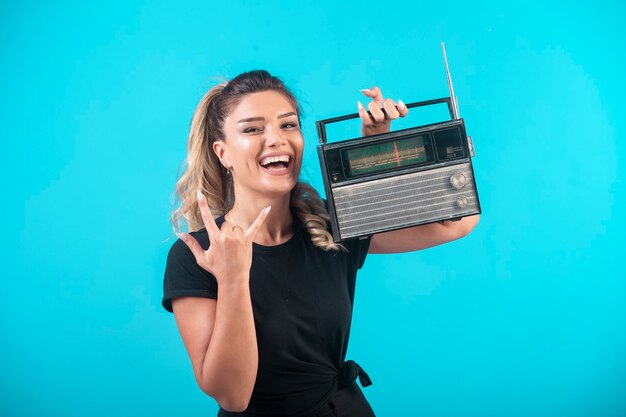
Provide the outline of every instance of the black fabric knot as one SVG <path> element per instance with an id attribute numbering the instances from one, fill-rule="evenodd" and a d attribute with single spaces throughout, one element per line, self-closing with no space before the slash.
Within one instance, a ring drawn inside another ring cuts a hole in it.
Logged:
<path id="1" fill-rule="evenodd" d="M 369 376 L 357 363 L 352 360 L 347 360 L 343 365 L 340 371 L 339 378 L 339 388 L 345 387 L 353 383 L 358 377 L 360 383 L 362 387 L 366 387 L 372 385 L 372 382 Z"/>

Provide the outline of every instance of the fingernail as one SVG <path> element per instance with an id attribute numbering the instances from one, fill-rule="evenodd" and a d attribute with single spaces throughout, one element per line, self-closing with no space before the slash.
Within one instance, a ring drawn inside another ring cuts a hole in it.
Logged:
<path id="1" fill-rule="evenodd" d="M 398 100 L 398 102 L 397 102 L 399 107 L 406 107 L 406 106 L 403 102 L 402 100 Z"/>
<path id="2" fill-rule="evenodd" d="M 204 198 L 204 197 L 200 190 L 197 190 L 197 198 L 198 202 L 202 202 Z"/>
<path id="3" fill-rule="evenodd" d="M 362 89 L 359 91 L 364 92 L 369 92 L 372 90 L 370 89 Z"/>
<path id="4" fill-rule="evenodd" d="M 264 209 L 266 213 L 266 214 L 270 212 L 271 208 L 271 206 L 269 206 Z"/>
<path id="5" fill-rule="evenodd" d="M 360 110 L 364 109 L 364 107 L 360 101 L 357 101 L 358 109 Z"/>

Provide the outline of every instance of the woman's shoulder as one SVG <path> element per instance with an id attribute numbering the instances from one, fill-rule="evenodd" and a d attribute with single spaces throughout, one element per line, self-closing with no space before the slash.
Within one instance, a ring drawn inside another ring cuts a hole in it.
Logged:
<path id="1" fill-rule="evenodd" d="M 168 311 L 172 312 L 172 307 L 171 300 L 177 297 L 190 296 L 210 298 L 217 298 L 217 281 L 213 275 L 198 265 L 194 255 L 183 240 L 177 239 L 172 245 L 169 251 L 164 276 L 162 305 Z M 206 250 L 209 244 L 209 240 L 208 235 L 205 229 L 201 229 L 189 233 Z"/>
<path id="2" fill-rule="evenodd" d="M 206 228 L 202 228 L 188 233 L 190 235 L 195 239 L 196 239 L 203 249 L 207 250 L 210 244 L 210 240 Z M 187 253 L 191 254 L 191 251 L 185 243 L 181 239 L 177 239 L 172 245 L 170 249 L 170 254 L 179 255 L 185 254 Z M 215 219 L 218 228 L 220 228 L 224 221 L 223 216 L 220 216 Z"/>
<path id="3" fill-rule="evenodd" d="M 173 260 L 186 259 L 190 256 L 195 260 L 191 251 L 185 242 L 181 239 L 177 239 L 170 248 L 168 256 L 168 263 Z M 196 231 L 187 233 L 190 235 L 201 245 L 204 250 L 208 250 L 209 242 L 208 235 L 205 229 L 201 229 Z"/>

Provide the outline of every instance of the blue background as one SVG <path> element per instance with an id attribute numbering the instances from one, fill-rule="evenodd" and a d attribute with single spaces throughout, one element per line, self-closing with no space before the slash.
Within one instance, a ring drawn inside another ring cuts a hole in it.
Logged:
<path id="1" fill-rule="evenodd" d="M 386 95 L 409 102 L 448 95 L 439 42 L 445 42 L 461 113 L 476 144 L 475 167 L 484 214 L 476 230 L 465 239 L 418 253 L 369 257 L 359 277 L 349 356 L 367 369 L 375 384 L 364 391 L 379 416 L 626 416 L 625 190 L 624 11 L 622 2 L 436 2 L 287 2 L 173 3 L 124 1 L 88 5 L 83 2 L 3 2 L 0 6 L 0 176 L 2 183 L 2 284 L 0 408 L 1 416 L 215 416 L 216 403 L 198 389 L 173 319 L 160 305 L 165 258 L 171 242 L 170 201 L 178 168 L 185 156 L 187 130 L 195 104 L 218 76 L 231 77 L 246 69 L 263 68 L 283 77 L 304 103 L 306 141 L 304 178 L 322 188 L 315 152 L 315 120 L 356 111 L 359 89 L 379 85 Z"/>

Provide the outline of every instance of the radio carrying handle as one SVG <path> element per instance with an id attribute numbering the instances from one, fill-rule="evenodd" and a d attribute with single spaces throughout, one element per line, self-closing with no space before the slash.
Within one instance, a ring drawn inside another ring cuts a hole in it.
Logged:
<path id="1" fill-rule="evenodd" d="M 359 117 L 359 113 L 355 113 L 342 116 L 321 120 L 316 122 L 316 125 L 320 144 L 327 144 L 326 129 L 326 125 Z M 455 119 L 455 114 L 454 105 L 449 96 L 444 98 L 442 98 L 410 103 L 406 104 L 406 108 L 412 108 L 425 106 L 443 103 L 447 103 L 448 108 L 450 113 L 451 119 Z M 384 112 L 384 108 L 380 110 Z M 367 113 L 371 116 L 370 112 Z"/>

